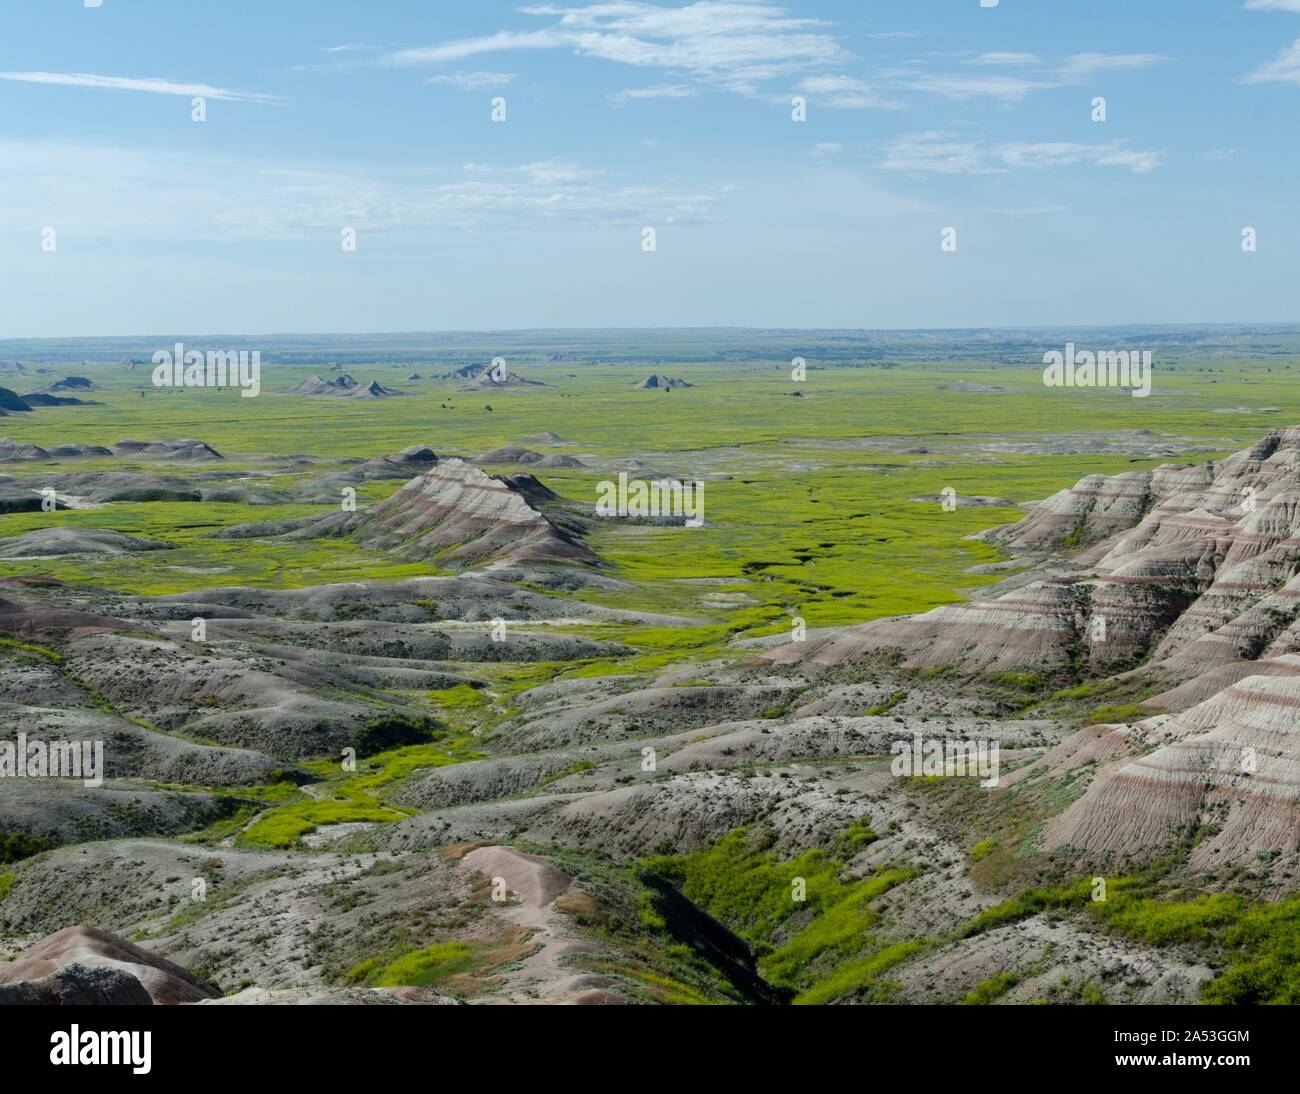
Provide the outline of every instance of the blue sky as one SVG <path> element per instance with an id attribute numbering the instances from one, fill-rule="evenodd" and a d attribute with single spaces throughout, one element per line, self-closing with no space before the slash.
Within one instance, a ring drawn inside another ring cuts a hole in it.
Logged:
<path id="1" fill-rule="evenodd" d="M 1300 0 L 1002 0 L 989 9 L 972 0 L 540 4 L 225 0 L 221 5 L 148 0 L 107 0 L 88 10 L 77 0 L 0 0 L 0 337 L 631 326 L 925 327 L 1291 321 L 1296 315 Z M 1257 229 L 1258 251 L 1242 253 L 1241 230 Z M 206 98 L 207 121 L 191 121 L 193 95 Z M 957 228 L 957 252 L 940 250 L 944 228 Z M 357 229 L 356 253 L 340 249 L 343 228 Z M 792 97 L 806 100 L 806 122 L 791 120 Z M 642 228 L 656 228 L 656 251 L 642 251 Z M 490 119 L 495 96 L 506 99 L 506 122 Z M 1106 98 L 1107 121 L 1091 120 L 1096 96 Z M 41 250 L 43 229 L 55 228 L 56 250 Z"/>

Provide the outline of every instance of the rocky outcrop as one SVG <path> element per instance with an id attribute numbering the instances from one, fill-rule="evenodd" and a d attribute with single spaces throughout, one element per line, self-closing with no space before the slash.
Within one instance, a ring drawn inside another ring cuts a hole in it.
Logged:
<path id="1" fill-rule="evenodd" d="M 651 374 L 636 385 L 636 390 L 666 390 L 680 388 L 689 388 L 693 385 L 680 378 L 671 378 L 662 374 Z"/>
<path id="2" fill-rule="evenodd" d="M 488 367 L 478 372 L 471 381 L 460 389 L 467 392 L 487 390 L 517 390 L 550 386 L 542 382 L 528 379 L 508 370 Z"/>
<path id="3" fill-rule="evenodd" d="M 540 453 L 518 446 L 510 445 L 497 448 L 481 454 L 474 459 L 475 463 L 491 465 L 513 464 L 543 468 L 580 468 L 586 465 L 572 456 Z"/>
<path id="4" fill-rule="evenodd" d="M 1151 855 L 1173 842 L 1200 835 L 1188 858 L 1192 867 L 1205 867 L 1273 852 L 1290 855 L 1300 850 L 1300 722 L 1300 677 L 1248 676 L 1175 717 L 1160 716 L 1137 723 L 1128 736 L 1126 751 L 1150 750 L 1141 755 L 1124 755 L 1103 768 L 1084 795 L 1046 828 L 1045 845 L 1136 857 Z M 1042 761 L 1056 770 L 1066 742 Z"/>
<path id="5" fill-rule="evenodd" d="M 18 536 L 0 538 L 0 558 L 9 559 L 80 555 L 115 556 L 142 552 L 173 549 L 174 545 L 161 541 L 103 529 L 68 527 L 53 527 L 34 530 Z"/>
<path id="6" fill-rule="evenodd" d="M 32 408 L 21 396 L 8 388 L 0 387 L 0 412 L 9 413 L 22 413 L 29 412 Z"/>
<path id="7" fill-rule="evenodd" d="M 56 932 L 24 951 L 16 960 L 0 965 L 0 1004 L 57 1005 L 111 1004 L 135 1005 L 192 1003 L 219 996 L 218 992 L 185 969 L 115 935 L 89 926 L 72 926 Z"/>
<path id="8" fill-rule="evenodd" d="M 301 395 L 333 395 L 346 394 L 358 384 L 347 372 L 329 381 L 315 373 L 294 387 L 286 389 L 282 389 L 282 393 Z"/>
<path id="9" fill-rule="evenodd" d="M 414 479 L 379 504 L 355 514 L 343 514 L 326 518 L 326 530 L 350 534 L 366 547 L 393 552 L 405 558 L 436 560 L 439 564 L 455 567 L 500 562 L 596 562 L 596 556 L 574 535 L 560 528 L 536 508 L 536 490 L 531 501 L 527 484 L 490 476 L 460 459 L 448 459 Z"/>
<path id="10" fill-rule="evenodd" d="M 968 671 L 1062 668 L 1071 664 L 1103 672 L 1140 663 L 1179 682 L 1221 666 L 1300 651 L 1300 427 L 1275 431 L 1246 451 L 1218 461 L 1087 478 L 1036 506 L 1024 519 L 981 536 L 1013 551 L 1045 554 L 1085 547 L 1071 559 L 1049 565 L 1046 578 L 986 601 L 942 607 L 924 615 L 876 621 L 800 647 L 786 647 L 770 655 L 773 659 L 833 666 L 875 652 L 897 651 L 906 667 L 949 666 Z"/>

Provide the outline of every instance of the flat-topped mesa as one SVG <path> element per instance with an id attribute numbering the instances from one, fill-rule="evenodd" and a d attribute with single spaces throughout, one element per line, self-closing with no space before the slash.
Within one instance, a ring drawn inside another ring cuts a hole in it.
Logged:
<path id="1" fill-rule="evenodd" d="M 529 476 L 518 476 L 519 482 L 491 476 L 460 459 L 449 458 L 416 477 L 384 501 L 348 517 L 341 528 L 366 547 L 394 552 L 403 558 L 426 559 L 452 567 L 499 563 L 540 562 L 595 563 L 597 558 L 580 539 L 556 525 L 536 507 L 550 492 Z"/>
<path id="2" fill-rule="evenodd" d="M 989 600 L 943 607 L 922 615 L 875 621 L 813 642 L 783 647 L 768 655 L 776 660 L 835 666 L 876 652 L 902 653 L 904 668 L 946 666 L 974 672 L 1068 668 L 1082 664 L 1099 672 L 1143 663 L 1175 681 L 1188 679 L 1217 666 L 1300 650 L 1300 427 L 1276 430 L 1249 449 L 1221 460 L 1110 476 L 1092 475 L 1046 500 L 1022 520 L 981 535 L 1013 550 L 1041 553 L 1088 545 L 1080 554 L 1047 568 L 1044 579 Z"/>

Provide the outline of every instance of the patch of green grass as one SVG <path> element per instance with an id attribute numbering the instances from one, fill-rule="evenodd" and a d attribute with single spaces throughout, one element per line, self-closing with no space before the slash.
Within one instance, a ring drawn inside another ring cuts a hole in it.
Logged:
<path id="1" fill-rule="evenodd" d="M 662 856 L 643 861 L 641 868 L 673 883 L 684 895 L 743 938 L 759 956 L 758 970 L 767 982 L 796 994 L 817 993 L 823 983 L 857 985 L 844 990 L 860 990 L 870 970 L 887 968 L 894 961 L 886 956 L 879 965 L 871 962 L 887 949 L 871 934 L 877 918 L 872 902 L 918 873 L 911 868 L 883 869 L 861 880 L 841 880 L 845 860 L 878 837 L 860 821 L 834 840 L 829 850 L 812 850 L 786 861 L 777 860 L 763 836 L 745 828 L 735 830 L 708 848 L 682 856 Z M 801 882 L 804 899 L 795 899 L 797 882 Z M 652 903 L 648 902 L 648 914 L 658 917 Z"/>
<path id="2" fill-rule="evenodd" d="M 241 846 L 281 848 L 295 847 L 304 836 L 325 825 L 348 823 L 391 823 L 410 815 L 414 810 L 385 803 L 382 791 L 416 771 L 481 758 L 481 753 L 471 750 L 468 738 L 449 738 L 438 742 L 404 746 L 381 752 L 361 760 L 356 771 L 343 771 L 336 760 L 314 760 L 303 765 L 322 780 L 314 788 L 321 798 L 291 787 L 277 788 L 277 793 L 266 797 L 273 807 L 237 835 L 236 843 Z M 215 835 L 211 828 L 202 835 Z"/>
<path id="3" fill-rule="evenodd" d="M 1204 1003 L 1226 1005 L 1261 1004 L 1292 1005 L 1300 1004 L 1300 895 L 1276 903 L 1259 905 L 1248 910 L 1220 936 L 1227 954 L 1228 968 L 1206 987 L 1202 995 Z"/>
<path id="4" fill-rule="evenodd" d="M 901 703 L 906 700 L 908 692 L 900 690 L 895 692 L 885 701 L 872 707 L 864 712 L 864 716 L 882 716 Z"/>
<path id="5" fill-rule="evenodd" d="M 241 846 L 269 848 L 287 848 L 297 845 L 301 838 L 323 825 L 363 822 L 387 823 L 399 820 L 410 814 L 356 793 L 351 793 L 340 799 L 334 798 L 321 801 L 307 799 L 283 806 L 266 814 L 239 835 L 236 841 Z"/>
<path id="6" fill-rule="evenodd" d="M 427 692 L 431 701 L 448 710 L 459 710 L 479 708 L 486 704 L 486 699 L 481 690 L 466 684 L 459 684 L 451 688 Z"/>
<path id="7" fill-rule="evenodd" d="M 916 876 L 916 870 L 899 869 L 883 872 L 859 882 L 842 885 L 838 891 L 833 892 L 822 907 L 813 909 L 815 916 L 809 924 L 760 960 L 760 971 L 769 982 L 790 987 L 806 986 L 816 982 L 818 968 L 831 968 L 860 954 L 878 917 L 870 904 L 895 886 Z"/>
<path id="8" fill-rule="evenodd" d="M 880 982 L 880 974 L 909 959 L 925 947 L 925 942 L 918 940 L 909 940 L 887 946 L 865 958 L 842 967 L 794 999 L 795 1005 L 823 1005 L 848 996 L 857 996 L 879 992 L 883 995 L 888 993 L 888 986 Z"/>
<path id="9" fill-rule="evenodd" d="M 1086 717 L 1085 721 L 1090 724 L 1130 723 L 1148 716 L 1138 704 L 1123 704 L 1121 705 L 1105 705 L 1095 708 Z"/>
<path id="10" fill-rule="evenodd" d="M 962 1001 L 962 1005 L 988 1005 L 1007 993 L 1020 982 L 1020 978 L 1017 974 L 1010 972 L 1001 972 L 981 982 Z"/>
<path id="11" fill-rule="evenodd" d="M 348 981 L 374 987 L 426 986 L 453 975 L 469 972 L 476 963 L 475 949 L 468 943 L 460 940 L 433 944 L 388 962 L 375 958 L 355 966 L 347 975 Z"/>
<path id="12" fill-rule="evenodd" d="M 14 872 L 10 871 L 0 874 L 0 903 L 3 903 L 9 892 L 17 881 L 17 876 Z"/>
<path id="13" fill-rule="evenodd" d="M 38 655 L 56 664 L 62 663 L 63 659 L 60 654 L 43 646 L 8 638 L 0 637 L 0 650 L 10 650 Z"/>
<path id="14" fill-rule="evenodd" d="M 1189 901 L 1181 902 L 1149 898 L 1135 898 L 1122 892 L 1104 902 L 1093 902 L 1089 908 L 1114 929 L 1128 936 L 1155 945 L 1204 942 L 1211 937 L 1214 928 L 1237 922 L 1241 917 L 1244 903 L 1238 895 L 1230 893 L 1203 894 Z"/>

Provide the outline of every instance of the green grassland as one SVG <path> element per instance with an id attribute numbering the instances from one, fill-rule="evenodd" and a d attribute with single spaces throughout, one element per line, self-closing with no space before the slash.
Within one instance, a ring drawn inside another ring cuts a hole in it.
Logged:
<path id="1" fill-rule="evenodd" d="M 414 394 L 378 402 L 276 394 L 326 366 L 264 367 L 262 396 L 243 399 L 234 391 L 152 389 L 147 368 L 69 367 L 96 380 L 100 406 L 43 409 L 0 422 L 0 435 L 41 446 L 194 436 L 226 456 L 209 468 L 245 471 L 265 490 L 284 491 L 351 458 L 368 458 L 422 443 L 442 455 L 473 455 L 508 443 L 576 455 L 592 467 L 536 472 L 562 498 L 590 505 L 609 460 L 639 459 L 650 476 L 706 477 L 705 526 L 697 530 L 597 521 L 587 541 L 628 588 L 574 594 L 611 607 L 686 615 L 696 626 L 585 625 L 576 632 L 628 644 L 633 655 L 567 663 L 475 665 L 486 689 L 462 687 L 423 696 L 446 730 L 434 740 L 366 758 L 353 773 L 322 762 L 311 792 L 285 784 L 248 791 L 244 808 L 191 839 L 257 848 L 294 848 L 318 826 L 343 822 L 391 823 L 409 814 L 385 794 L 415 769 L 474 758 L 470 735 L 505 714 L 512 694 L 560 676 L 637 672 L 727 654 L 731 638 L 786 630 L 797 615 L 811 628 L 849 624 L 949 603 L 998 578 L 966 571 L 1005 556 L 968 535 L 1023 515 L 1015 505 L 943 511 L 937 503 L 912 501 L 945 489 L 1022 503 L 1047 496 L 1084 476 L 1208 459 L 1243 447 L 1271 428 L 1300 421 L 1296 360 L 1170 362 L 1157 368 L 1154 395 L 1043 388 L 1038 368 L 962 362 L 820 367 L 811 359 L 807 382 L 794 383 L 786 363 L 532 364 L 518 370 L 551 386 L 519 392 L 460 393 L 452 382 L 402 380 L 413 366 L 350 366 L 352 375 Z M 798 1002 L 888 998 L 890 969 L 945 940 L 885 938 L 873 902 L 911 877 L 905 867 L 851 877 L 845 866 L 870 832 L 850 829 L 839 845 L 784 863 L 746 832 L 704 852 L 645 863 L 754 946 L 764 978 Z M 393 581 L 440 572 L 431 564 L 402 562 L 336 539 L 287 544 L 209 538 L 229 525 L 327 512 L 322 506 L 152 502 L 0 516 L 0 537 L 54 524 L 106 528 L 168 541 L 178 549 L 104 560 L 54 559 L 0 562 L 0 575 L 42 574 L 131 593 L 158 594 L 237 584 L 281 588 L 370 579 Z M 1094 917 L 1099 927 L 1156 945 L 1199 945 L 1222 973 L 1207 992 L 1208 1001 L 1296 1001 L 1294 917 L 1230 898 L 1176 900 L 1153 886 L 1112 884 L 1112 904 L 1103 913 L 1084 902 L 1081 888 L 1029 889 L 967 926 L 972 933 L 1040 911 Z M 456 941 L 378 958 L 351 971 L 358 984 L 435 983 L 493 967 L 498 957 Z M 1063 434 L 1141 429 L 1201 442 L 1207 450 L 1163 460 L 1102 453 L 1059 455 L 997 450 L 996 441 L 1047 442 Z M 194 471 L 162 462 L 101 460 L 4 466 L 5 476 L 131 469 L 185 477 Z M 717 995 L 654 963 L 649 943 L 641 976 L 667 1002 L 699 1002 Z M 632 390 L 650 370 L 683 376 L 696 386 L 669 392 Z M 1124 704 L 1131 696 L 1089 691 L 1085 684 L 1050 701 Z M 969 1002 L 992 1002 L 1015 985 L 1007 978 L 973 987 Z M 401 484 L 387 480 L 359 488 L 362 504 L 387 496 Z M 1006 386 L 1002 394 L 948 391 L 956 380 Z M 321 458 L 315 468 L 287 467 L 270 459 L 294 453 Z M 575 443 L 552 449 L 530 440 L 545 430 Z M 807 883 L 807 903 L 792 905 L 789 888 L 795 876 Z M 991 842 L 973 857 L 995 863 L 1000 853 Z"/>
<path id="2" fill-rule="evenodd" d="M 810 369 L 806 383 L 793 383 L 784 364 L 671 366 L 697 386 L 666 393 L 631 389 L 651 366 L 536 365 L 520 371 L 552 386 L 523 392 L 456 392 L 454 383 L 400 380 L 409 366 L 352 369 L 359 377 L 413 392 L 407 397 L 367 402 L 278 395 L 313 369 L 267 367 L 259 398 L 241 398 L 234 390 L 153 390 L 146 369 L 85 368 L 104 389 L 93 395 L 104 406 L 52 408 L 6 419 L 0 431 L 22 443 L 110 443 L 127 438 L 198 436 L 224 453 L 218 468 L 246 470 L 267 490 L 284 489 L 338 464 L 287 470 L 264 457 L 300 453 L 332 459 L 375 456 L 420 442 L 440 453 L 471 455 L 551 430 L 576 443 L 562 450 L 597 465 L 591 470 L 547 470 L 539 476 L 565 498 L 594 502 L 601 461 L 635 456 L 657 475 L 708 476 L 703 530 L 602 523 L 589 536 L 593 547 L 636 591 L 606 595 L 610 605 L 692 613 L 730 631 L 734 618 L 756 633 L 781 629 L 795 613 L 815 628 L 936 607 L 991 579 L 963 572 L 999 557 L 994 549 L 963 537 L 1021 514 L 1014 508 L 940 510 L 940 505 L 909 500 L 952 489 L 1022 502 L 1042 497 L 1091 472 L 1109 473 L 1163 462 L 1116 455 L 1011 455 L 955 446 L 991 438 L 1050 438 L 1066 431 L 1144 429 L 1198 439 L 1224 453 L 1298 414 L 1293 365 L 1272 361 L 1177 365 L 1157 374 L 1156 393 L 1144 400 L 1119 392 L 1043 388 L 1037 369 L 966 364 Z M 54 560 L 0 563 L 0 574 L 43 573 L 139 593 L 181 591 L 228 583 L 286 587 L 371 578 L 391 580 L 438 571 L 434 567 L 379 557 L 338 539 L 288 544 L 212 540 L 209 533 L 234 523 L 308 515 L 313 506 L 114 502 L 98 509 L 0 516 L 0 532 L 12 536 L 52 522 L 111 528 L 174 542 L 180 550 L 104 561 Z M 707 586 L 708 593 L 744 593 L 751 603 L 727 610 L 701 608 L 699 578 L 732 579 L 735 586 Z M 166 464 L 72 461 L 38 467 L 45 474 L 136 467 L 165 475 Z M 868 447 L 880 437 L 911 437 L 931 452 L 895 454 Z M 959 379 L 1007 386 L 1005 394 L 954 392 L 943 387 Z M 359 492 L 363 505 L 396 489 L 392 481 L 366 484 Z M 1272 409 L 1248 415 L 1214 413 L 1241 405 Z"/>

